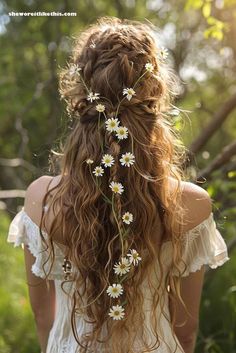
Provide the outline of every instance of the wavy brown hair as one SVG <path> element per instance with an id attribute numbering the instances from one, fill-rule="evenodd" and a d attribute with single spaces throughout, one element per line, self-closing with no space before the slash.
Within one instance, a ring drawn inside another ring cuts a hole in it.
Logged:
<path id="1" fill-rule="evenodd" d="M 179 144 L 169 113 L 173 106 L 172 102 L 179 91 L 178 81 L 173 71 L 160 58 L 153 29 L 149 25 L 113 18 L 103 18 L 80 34 L 76 40 L 69 63 L 77 65 L 81 69 L 79 77 L 73 78 L 68 67 L 60 71 L 60 93 L 66 102 L 71 124 L 69 133 L 62 147 L 60 162 L 61 179 L 58 185 L 45 195 L 44 201 L 50 192 L 56 189 L 49 207 L 59 206 L 49 233 L 50 245 L 50 256 L 54 257 L 53 241 L 55 233 L 60 230 L 68 250 L 66 255 L 75 270 L 70 280 L 73 284 L 71 322 L 74 335 L 78 343 L 79 352 L 91 352 L 100 351 L 114 353 L 134 352 L 134 342 L 140 341 L 139 353 L 152 351 L 160 345 L 160 341 L 156 311 L 159 306 L 164 316 L 164 299 L 168 293 L 173 300 L 180 299 L 179 276 L 173 276 L 173 269 L 180 275 L 179 265 L 181 260 L 181 230 L 183 211 L 180 200 L 180 183 L 184 176 L 181 167 L 184 154 Z M 119 321 L 112 320 L 108 315 L 112 299 L 105 293 L 108 285 L 117 281 L 112 267 L 120 258 L 121 246 L 117 227 L 124 227 L 121 216 L 128 209 L 135 217 L 124 242 L 125 252 L 134 247 L 142 257 L 140 265 L 135 271 L 131 271 L 123 284 L 125 295 L 125 318 Z M 120 141 L 105 129 L 104 120 L 95 109 L 97 102 L 88 102 L 86 86 L 93 92 L 99 92 L 101 97 L 100 101 L 105 107 L 107 117 L 113 117 L 119 105 L 118 117 L 122 125 L 128 128 L 130 138 Z M 112 154 L 116 163 L 110 168 L 106 168 L 98 189 L 86 159 L 92 159 L 95 165 L 100 165 L 104 153 Z M 167 240 L 171 241 L 173 249 L 173 257 L 170 268 L 164 270 L 161 255 L 162 244 Z M 132 87 L 143 74 L 146 63 L 152 63 L 155 73 L 148 73 L 141 78 L 135 88 L 135 94 L 130 101 L 123 99 L 123 88 Z M 104 195 L 110 200 L 112 192 L 108 185 L 112 181 L 122 182 L 125 190 L 122 195 L 115 194 L 115 208 L 117 220 L 111 206 Z M 118 162 L 121 154 L 128 151 L 133 151 L 136 163 L 130 168 L 122 167 Z M 76 318 L 79 313 L 90 325 L 91 330 L 79 338 L 76 327 Z M 152 292 L 150 326 L 145 328 L 145 290 Z M 167 315 L 173 331 L 175 314 L 170 320 Z M 171 178 L 177 182 L 174 193 Z M 148 339 L 150 331 L 154 339 L 151 343 Z M 102 149 L 101 140 L 105 143 Z M 98 121 L 101 117 L 99 130 Z"/>

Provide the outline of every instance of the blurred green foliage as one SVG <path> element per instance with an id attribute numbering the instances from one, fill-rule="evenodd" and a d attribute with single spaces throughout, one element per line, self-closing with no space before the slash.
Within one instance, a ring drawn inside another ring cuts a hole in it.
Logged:
<path id="1" fill-rule="evenodd" d="M 0 182 L 2 190 L 15 189 L 25 189 L 30 182 L 39 176 L 48 173 L 48 157 L 50 148 L 57 146 L 60 136 L 66 132 L 67 118 L 57 90 L 58 81 L 57 74 L 60 66 L 64 66 L 72 46 L 71 36 L 75 36 L 84 27 L 95 21 L 97 17 L 106 15 L 137 20 L 149 20 L 160 29 L 160 39 L 169 50 L 168 60 L 181 79 L 183 92 L 175 105 L 190 112 L 173 117 L 173 123 L 181 135 L 187 148 L 202 133 L 209 122 L 231 96 L 235 95 L 236 47 L 235 35 L 236 2 L 232 0 L 221 1 L 193 0 L 188 1 L 134 0 L 105 0 L 63 1 L 51 2 L 47 0 L 12 0 L 0 2 L 0 43 L 1 47 L 0 68 L 0 116 L 0 144 L 1 158 L 8 159 L 19 158 L 30 163 L 14 167 L 1 164 Z M 207 273 L 203 293 L 201 309 L 199 334 L 195 353 L 236 353 L 236 286 L 235 275 L 236 265 L 235 246 L 236 192 L 236 160 L 233 154 L 227 161 L 207 176 L 207 181 L 202 186 L 208 191 L 214 202 L 214 211 L 218 228 L 230 246 L 230 261 L 221 268 Z M 23 251 L 6 243 L 7 230 L 14 211 L 24 202 L 19 198 L 8 198 L 2 205 L 3 209 L 0 213 L 0 277 L 2 285 L 0 291 L 0 353 L 30 353 L 39 352 L 33 317 L 30 309 L 24 270 Z M 190 179 L 196 182 L 196 175 L 210 164 L 225 146 L 236 139 L 236 121 L 234 108 L 215 132 L 196 153 L 187 170 Z M 44 11 L 77 12 L 77 17 L 10 17 L 6 14 L 12 11 L 31 12 Z"/>
<path id="2" fill-rule="evenodd" d="M 6 243 L 6 236 L 10 220 L 9 216 L 5 212 L 1 211 L 0 214 L 0 247 L 1 251 L 0 264 L 0 284 L 1 282 L 0 292 L 0 353 L 39 353 L 39 348 L 36 336 L 35 326 L 29 302 L 25 274 L 23 254 L 23 249 L 15 249 L 13 246 Z"/>

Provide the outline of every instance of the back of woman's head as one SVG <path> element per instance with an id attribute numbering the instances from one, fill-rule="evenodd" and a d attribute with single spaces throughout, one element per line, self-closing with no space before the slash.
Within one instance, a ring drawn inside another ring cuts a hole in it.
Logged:
<path id="1" fill-rule="evenodd" d="M 173 267 L 177 267 L 180 256 L 178 238 L 175 234 L 173 224 L 180 222 L 179 215 L 182 207 L 178 204 L 179 186 L 169 201 L 171 177 L 181 181 L 179 155 L 176 146 L 177 141 L 167 114 L 171 108 L 170 104 L 177 88 L 174 74 L 164 63 L 166 52 L 157 46 L 154 33 L 148 25 L 110 18 L 100 20 L 81 34 L 76 41 L 68 67 L 60 72 L 60 93 L 66 102 L 69 115 L 72 122 L 71 129 L 63 147 L 61 165 L 61 180 L 53 199 L 54 203 L 59 202 L 60 206 L 49 235 L 52 241 L 57 228 L 61 229 L 65 243 L 68 247 L 67 259 L 72 263 L 73 270 L 69 280 L 74 282 L 72 320 L 73 331 L 82 351 L 95 351 L 99 341 L 104 352 L 131 352 L 137 334 L 145 350 L 150 351 L 144 328 L 145 314 L 142 309 L 145 301 L 142 285 L 144 280 L 153 291 L 151 324 L 158 343 L 159 339 L 155 312 L 166 289 L 166 283 L 173 283 L 173 296 L 177 292 L 175 280 L 171 275 L 171 271 L 165 272 L 160 259 L 161 242 L 167 237 L 171 237 L 174 249 Z M 80 338 L 76 334 L 76 322 L 78 313 L 91 323 L 92 330 Z M 154 271 L 154 263 L 158 265 L 158 271 Z"/>

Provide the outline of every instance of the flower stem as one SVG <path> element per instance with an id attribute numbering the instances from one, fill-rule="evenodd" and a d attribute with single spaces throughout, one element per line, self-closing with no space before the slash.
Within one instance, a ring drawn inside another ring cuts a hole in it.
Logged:
<path id="1" fill-rule="evenodd" d="M 134 85 L 133 88 L 133 90 L 141 79 L 148 71 L 146 70 L 137 80 Z"/>
<path id="2" fill-rule="evenodd" d="M 124 257 L 124 250 L 123 239 L 122 232 L 120 228 L 120 227 L 117 217 L 114 206 L 114 192 L 112 195 L 112 209 L 115 220 L 116 221 L 119 232 L 121 242 L 122 252 L 122 257 Z"/>

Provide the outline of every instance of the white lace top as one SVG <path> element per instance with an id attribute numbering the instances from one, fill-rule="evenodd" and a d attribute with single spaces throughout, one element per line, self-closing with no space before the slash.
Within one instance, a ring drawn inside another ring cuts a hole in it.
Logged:
<path id="1" fill-rule="evenodd" d="M 212 212 L 210 216 L 201 223 L 186 233 L 184 248 L 183 259 L 187 265 L 187 269 L 182 276 L 186 276 L 190 273 L 198 270 L 204 265 L 209 265 L 212 269 L 222 265 L 229 259 L 225 242 L 223 238 L 217 229 Z M 56 293 L 56 312 L 53 326 L 50 332 L 46 353 L 72 353 L 79 352 L 77 344 L 73 336 L 70 323 L 70 302 L 67 295 L 62 290 L 60 286 L 61 282 L 64 278 L 63 266 L 64 255 L 61 247 L 55 244 L 55 260 L 53 264 L 51 272 L 48 278 L 54 280 Z M 47 258 L 47 254 L 44 250 L 45 246 L 42 241 L 39 231 L 39 227 L 34 223 L 23 209 L 16 214 L 10 225 L 7 241 L 13 243 L 15 247 L 26 243 L 30 251 L 35 258 L 35 262 L 32 267 L 32 271 L 37 277 L 45 278 L 45 273 L 42 266 Z M 167 292 L 164 298 L 164 312 L 156 312 L 159 319 L 159 335 L 161 343 L 160 347 L 153 352 L 164 353 L 171 352 L 184 353 L 180 345 L 175 352 L 176 345 L 171 330 L 169 322 L 167 319 L 169 316 L 168 297 Z M 172 243 L 168 241 L 163 244 L 161 256 L 163 265 L 167 272 L 171 259 Z M 82 317 L 77 317 L 77 330 L 79 336 L 91 329 Z M 147 288 L 145 294 L 144 306 L 145 318 L 148 328 L 149 312 L 149 304 Z M 50 264 L 49 260 L 44 267 L 47 274 Z M 102 347 L 98 348 L 95 352 L 102 352 Z M 137 341 L 137 352 L 141 351 L 140 350 Z M 47 240 L 47 234 L 43 231 L 43 234 Z"/>

